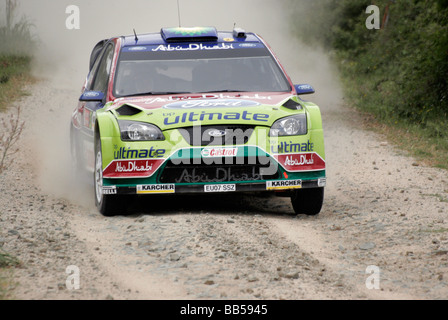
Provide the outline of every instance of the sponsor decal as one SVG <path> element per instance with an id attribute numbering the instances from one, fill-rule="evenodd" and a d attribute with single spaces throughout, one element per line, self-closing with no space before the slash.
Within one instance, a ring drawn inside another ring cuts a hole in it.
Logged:
<path id="1" fill-rule="evenodd" d="M 152 147 L 149 149 L 133 149 L 122 147 L 121 147 L 115 150 L 114 153 L 114 159 L 136 159 L 157 158 L 161 158 L 165 155 L 166 151 L 165 149 L 154 149 L 156 148 Z M 116 148 L 118 147 L 117 145 Z"/>
<path id="2" fill-rule="evenodd" d="M 274 157 L 280 164 L 284 168 L 288 171 L 292 172 L 297 171 L 310 171 L 325 170 L 325 161 L 316 153 L 292 153 L 286 154 L 274 155 Z"/>
<path id="3" fill-rule="evenodd" d="M 89 98 L 94 98 L 100 96 L 100 93 L 95 91 L 91 91 L 89 92 L 85 92 L 83 95 L 84 97 Z"/>
<path id="4" fill-rule="evenodd" d="M 265 103 L 273 104 L 276 100 L 279 102 L 288 96 L 288 94 L 281 95 L 277 96 L 264 95 L 259 93 L 233 93 L 229 94 L 219 93 L 214 94 L 201 94 L 185 95 L 163 96 L 144 97 L 144 98 L 139 97 L 129 98 L 117 98 L 114 103 L 108 106 L 106 110 L 111 110 L 120 106 L 121 105 L 121 101 L 125 100 L 129 103 L 144 104 L 149 106 L 145 108 L 151 108 L 151 105 L 162 105 L 168 103 L 174 102 L 195 100 L 214 99 L 231 99 L 237 97 L 241 99 L 255 100 L 259 100 Z"/>
<path id="5" fill-rule="evenodd" d="M 103 171 L 103 176 L 106 178 L 122 178 L 145 177 L 149 177 L 161 166 L 165 159 L 145 159 L 143 160 L 115 160 L 110 163 Z"/>
<path id="6" fill-rule="evenodd" d="M 285 153 L 306 152 L 313 152 L 314 150 L 314 143 L 311 143 L 309 140 L 305 143 L 294 143 L 290 141 L 289 143 L 287 142 L 281 142 L 275 145 L 271 145 L 271 153 Z"/>
<path id="7" fill-rule="evenodd" d="M 243 173 L 237 170 L 236 171 L 232 170 L 232 166 L 227 168 L 217 168 L 214 170 L 209 170 L 205 171 L 200 169 L 192 168 L 194 169 L 184 169 L 179 177 L 174 181 L 177 183 L 190 183 L 213 182 L 238 181 L 244 181 L 261 180 L 262 176 L 256 171 L 258 171 L 254 166 L 251 172 L 245 172 Z"/>
<path id="8" fill-rule="evenodd" d="M 84 108 L 83 111 L 83 123 L 84 127 L 88 128 L 92 128 L 93 126 L 93 114 L 91 110 Z"/>
<path id="9" fill-rule="evenodd" d="M 118 161 L 116 165 L 115 172 L 119 173 L 134 172 L 147 172 L 152 170 L 152 164 L 148 162 L 150 161 L 145 161 L 144 164 L 141 162 L 137 165 L 137 161 L 125 161 L 127 162 Z"/>
<path id="10" fill-rule="evenodd" d="M 300 189 L 302 186 L 302 180 L 281 180 L 279 181 L 266 181 L 266 189 L 268 190 L 272 190 L 291 189 Z"/>
<path id="11" fill-rule="evenodd" d="M 172 44 L 164 45 L 160 45 L 150 50 L 153 52 L 158 52 L 163 51 L 161 52 L 183 51 L 188 51 L 211 50 L 229 50 L 234 49 L 234 48 L 233 44 L 230 44 L 222 43 L 214 45 L 200 44 L 196 44 L 192 43 L 194 44 L 182 45 L 170 45 Z"/>
<path id="12" fill-rule="evenodd" d="M 243 43 L 239 44 L 239 47 L 244 48 L 252 48 L 259 47 L 259 45 L 255 43 Z"/>
<path id="13" fill-rule="evenodd" d="M 217 94 L 205 94 L 189 96 L 177 96 L 161 97 L 157 97 L 141 99 L 134 99 L 129 101 L 136 103 L 137 102 L 143 102 L 146 104 L 164 103 L 184 101 L 198 100 L 209 99 L 230 99 L 235 97 L 234 95 L 230 95 L 221 93 Z M 258 93 L 249 95 L 244 94 L 238 97 L 245 99 L 260 100 L 270 100 L 274 99 L 270 96 L 265 96 Z"/>
<path id="14" fill-rule="evenodd" d="M 211 130 L 207 132 L 209 136 L 214 137 L 222 137 L 226 135 L 228 133 L 224 130 L 223 130 L 213 129 L 215 130 Z"/>
<path id="15" fill-rule="evenodd" d="M 206 158 L 211 157 L 236 157 L 238 149 L 239 148 L 204 148 L 201 152 L 202 157 Z"/>
<path id="16" fill-rule="evenodd" d="M 311 153 L 311 158 L 307 157 L 307 154 L 301 154 L 299 158 L 297 157 L 290 156 L 286 156 L 286 158 L 284 164 L 286 166 L 297 166 L 310 165 L 314 164 L 314 161 L 313 156 Z"/>
<path id="17" fill-rule="evenodd" d="M 169 109 L 183 109 L 206 108 L 219 108 L 240 107 L 249 107 L 261 105 L 257 102 L 247 100 L 229 99 L 218 99 L 216 100 L 190 100 L 178 102 L 166 105 L 162 108 Z"/>
<path id="18" fill-rule="evenodd" d="M 117 190 L 116 186 L 103 186 L 103 189 L 102 190 L 104 195 L 112 195 L 117 194 Z"/>
<path id="19" fill-rule="evenodd" d="M 147 49 L 147 47 L 141 46 L 135 46 L 127 48 L 127 51 L 146 51 Z"/>
<path id="20" fill-rule="evenodd" d="M 298 89 L 303 90 L 312 90 L 313 88 L 312 86 L 305 84 L 303 85 L 301 85 L 297 86 Z"/>
<path id="21" fill-rule="evenodd" d="M 268 122 L 269 118 L 269 114 L 257 113 L 252 113 L 247 111 L 239 112 L 206 112 L 204 111 L 200 112 L 196 112 L 187 112 L 180 115 L 174 115 L 168 116 L 164 118 L 164 125 L 174 125 L 182 123 L 198 121 L 229 120 L 244 120 L 249 121 Z"/>
<path id="22" fill-rule="evenodd" d="M 173 184 L 154 184 L 150 185 L 137 185 L 137 194 L 148 194 L 167 193 L 175 193 L 175 185 Z"/>

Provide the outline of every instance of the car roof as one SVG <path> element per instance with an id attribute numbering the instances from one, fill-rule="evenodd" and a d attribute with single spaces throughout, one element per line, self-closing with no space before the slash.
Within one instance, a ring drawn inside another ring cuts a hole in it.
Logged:
<path id="1" fill-rule="evenodd" d="M 241 29 L 236 29 L 232 32 L 228 31 L 218 31 L 213 27 L 199 27 L 191 28 L 179 27 L 177 28 L 162 28 L 160 32 L 154 33 L 140 34 L 125 36 L 124 35 L 122 47 L 133 46 L 158 45 L 174 43 L 208 42 L 241 42 L 262 43 L 261 39 L 254 33 L 247 33 Z"/>

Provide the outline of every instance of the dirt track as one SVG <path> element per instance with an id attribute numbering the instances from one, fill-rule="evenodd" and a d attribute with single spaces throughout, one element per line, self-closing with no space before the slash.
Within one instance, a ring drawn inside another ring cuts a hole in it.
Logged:
<path id="1" fill-rule="evenodd" d="M 448 177 L 446 171 L 425 167 L 395 149 L 380 137 L 363 129 L 357 115 L 341 106 L 322 106 L 327 151 L 328 180 L 323 211 L 317 217 L 295 216 L 288 198 L 256 198 L 247 196 L 221 197 L 185 197 L 148 199 L 135 206 L 135 215 L 104 218 L 94 208 L 92 186 L 73 185 L 68 177 L 68 124 L 72 107 L 67 107 L 67 101 L 76 101 L 79 92 L 43 81 L 30 88 L 31 95 L 18 102 L 22 107 L 27 125 L 21 141 L 20 153 L 10 170 L 0 177 L 0 245 L 23 262 L 21 267 L 14 270 L 15 282 L 14 298 L 19 299 L 402 299 L 448 299 Z M 80 290 L 68 290 L 66 267 L 76 265 L 80 271 Z M 366 268 L 373 265 L 379 268 L 379 289 L 368 289 Z"/>

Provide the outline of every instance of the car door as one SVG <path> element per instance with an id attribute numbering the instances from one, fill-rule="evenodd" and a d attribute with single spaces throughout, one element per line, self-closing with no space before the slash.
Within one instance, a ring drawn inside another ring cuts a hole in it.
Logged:
<path id="1" fill-rule="evenodd" d="M 106 98 L 101 101 L 84 101 L 80 102 L 78 110 L 80 121 L 81 136 L 80 139 L 80 148 L 82 155 L 83 161 L 89 171 L 93 171 L 94 163 L 94 135 L 95 113 L 99 109 L 103 108 L 106 101 Z M 113 42 L 109 42 L 104 47 L 98 58 L 97 58 L 87 79 L 84 92 L 98 92 L 102 93 L 104 97 L 107 97 L 108 84 L 114 58 L 114 52 L 115 46 Z"/>

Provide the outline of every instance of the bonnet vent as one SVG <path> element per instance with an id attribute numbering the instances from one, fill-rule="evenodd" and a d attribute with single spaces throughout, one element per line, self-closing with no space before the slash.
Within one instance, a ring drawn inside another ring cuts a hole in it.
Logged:
<path id="1" fill-rule="evenodd" d="M 302 106 L 298 103 L 291 99 L 288 100 L 288 101 L 283 104 L 283 107 L 293 110 L 301 110 L 302 108 Z"/>
<path id="2" fill-rule="evenodd" d="M 123 105 L 117 109 L 116 110 L 117 113 L 122 116 L 133 116 L 143 111 L 135 107 L 131 106 L 127 104 L 125 104 Z"/>

